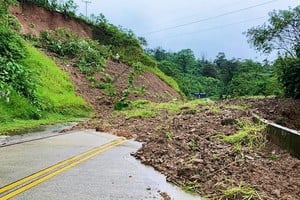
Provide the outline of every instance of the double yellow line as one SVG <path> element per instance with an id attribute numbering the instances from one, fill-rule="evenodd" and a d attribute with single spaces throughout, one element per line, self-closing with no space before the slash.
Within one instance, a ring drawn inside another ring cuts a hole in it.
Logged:
<path id="1" fill-rule="evenodd" d="M 29 176 L 12 183 L 0 188 L 0 200 L 6 200 L 11 198 L 37 185 L 63 172 L 71 168 L 76 166 L 81 163 L 92 158 L 93 157 L 125 142 L 125 138 L 119 138 L 110 142 L 77 155 L 56 164 L 44 169 Z"/>

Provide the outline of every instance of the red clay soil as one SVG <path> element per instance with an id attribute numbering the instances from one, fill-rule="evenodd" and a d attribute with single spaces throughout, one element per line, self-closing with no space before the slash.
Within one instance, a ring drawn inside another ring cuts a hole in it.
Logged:
<path id="1" fill-rule="evenodd" d="M 92 28 L 88 25 L 83 22 L 77 20 L 71 19 L 58 12 L 49 11 L 41 7 L 29 3 L 25 3 L 18 7 L 12 7 L 10 13 L 17 17 L 20 23 L 22 24 L 21 31 L 22 34 L 39 35 L 41 31 L 50 30 L 54 30 L 58 28 L 66 28 L 77 34 L 82 37 L 88 37 L 92 38 Z"/>
<path id="2" fill-rule="evenodd" d="M 142 94 L 131 94 L 129 97 L 130 100 L 143 99 L 148 100 L 154 102 L 164 102 L 169 101 L 175 98 L 180 99 L 181 97 L 175 90 L 168 85 L 155 75 L 146 71 L 141 74 L 136 76 L 134 81 L 136 87 L 143 87 L 145 92 Z M 113 81 L 119 93 L 123 90 L 128 86 L 128 76 L 133 69 L 125 64 L 108 61 L 105 71 L 113 78 Z"/>
<path id="3" fill-rule="evenodd" d="M 81 73 L 79 69 L 75 67 L 72 67 L 72 63 L 65 65 L 62 61 L 61 63 L 57 57 L 56 60 L 61 67 L 70 75 L 71 79 L 75 86 L 77 93 L 85 99 L 87 103 L 92 106 L 97 113 L 96 115 L 107 116 L 112 112 L 114 103 L 121 98 L 122 92 L 128 85 L 128 76 L 132 69 L 132 68 L 124 64 L 111 61 L 107 61 L 105 72 L 109 74 L 112 77 L 114 86 L 116 87 L 117 94 L 112 97 L 107 96 L 102 90 L 95 87 L 90 87 L 90 84 L 85 75 Z M 127 98 L 130 100 L 143 99 L 155 102 L 166 102 L 174 99 L 175 98 L 180 99 L 181 97 L 175 90 L 168 85 L 155 75 L 149 72 L 145 72 L 135 78 L 135 82 L 137 87 L 144 87 L 144 93 L 132 94 Z M 95 76 L 98 81 L 101 82 L 103 81 L 103 76 L 98 73 Z"/>

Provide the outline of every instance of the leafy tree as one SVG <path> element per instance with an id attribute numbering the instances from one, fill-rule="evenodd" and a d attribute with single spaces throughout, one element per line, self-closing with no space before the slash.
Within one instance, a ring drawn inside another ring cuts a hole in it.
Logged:
<path id="1" fill-rule="evenodd" d="M 146 52 L 152 56 L 154 57 L 154 59 L 160 62 L 160 61 L 167 60 L 168 54 L 162 47 L 158 47 L 154 49 L 147 49 Z"/>
<path id="2" fill-rule="evenodd" d="M 11 93 L 16 92 L 30 100 L 34 103 L 36 103 L 35 91 L 36 87 L 34 79 L 34 76 L 29 69 L 20 64 L 22 59 L 26 56 L 26 50 L 23 43 L 22 39 L 15 31 L 10 28 L 8 9 L 10 5 L 14 5 L 18 2 L 11 0 L 0 0 L 0 64 L 0 99 L 4 98 L 9 101 Z"/>
<path id="3" fill-rule="evenodd" d="M 175 54 L 174 57 L 174 62 L 178 64 L 182 73 L 186 73 L 189 71 L 187 70 L 191 70 L 195 67 L 196 63 L 195 57 L 193 51 L 190 49 L 184 49 Z"/>
<path id="4" fill-rule="evenodd" d="M 252 28 L 253 29 L 248 30 L 247 34 L 249 41 L 256 49 L 265 53 L 269 53 L 272 51 L 276 51 L 282 56 L 277 59 L 275 64 L 279 70 L 279 79 L 284 87 L 285 93 L 288 97 L 300 98 L 299 92 L 300 90 L 300 72 L 299 68 L 300 58 L 300 6 L 298 6 L 293 9 L 286 10 L 274 11 L 270 14 L 269 24 L 265 24 L 261 26 Z"/>
<path id="5" fill-rule="evenodd" d="M 248 35 L 249 41 L 256 49 L 265 53 L 269 53 L 275 50 L 286 54 L 294 58 L 298 56 L 299 58 L 300 44 L 300 6 L 295 7 L 294 9 L 274 11 L 270 13 L 269 23 L 267 25 L 266 23 L 260 26 L 249 29 L 246 34 Z"/>
<path id="6" fill-rule="evenodd" d="M 218 76 L 218 72 L 214 64 L 210 63 L 205 63 L 202 68 L 202 73 L 200 73 L 204 76 L 208 77 L 217 78 Z"/>
<path id="7" fill-rule="evenodd" d="M 295 59 L 289 58 L 284 58 L 280 57 L 275 61 L 275 65 L 279 70 L 279 79 L 282 83 L 285 89 L 285 94 L 290 97 L 292 97 L 298 99 L 300 98 L 300 58 Z"/>

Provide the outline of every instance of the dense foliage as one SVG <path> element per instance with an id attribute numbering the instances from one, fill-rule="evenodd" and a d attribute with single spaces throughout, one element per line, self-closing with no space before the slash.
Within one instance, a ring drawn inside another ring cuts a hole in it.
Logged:
<path id="1" fill-rule="evenodd" d="M 65 121 L 75 117 L 84 117 L 88 116 L 90 111 L 83 99 L 77 96 L 71 83 L 67 75 L 55 65 L 56 64 L 43 54 L 28 44 L 21 37 L 18 32 L 20 25 L 16 19 L 7 12 L 10 5 L 16 4 L 16 1 L 10 0 L 0 0 L 0 109 L 1 113 L 0 118 L 0 133 L 14 132 L 15 130 L 33 127 L 47 123 L 55 123 L 61 121 Z"/>
<path id="2" fill-rule="evenodd" d="M 201 60 L 196 58 L 192 50 L 186 49 L 174 53 L 168 52 L 161 48 L 157 48 L 155 49 L 149 49 L 148 52 L 150 54 L 159 62 L 158 66 L 163 72 L 172 77 L 177 81 L 182 91 L 188 96 L 192 97 L 194 93 L 205 93 L 209 96 L 215 98 L 244 96 L 263 95 L 277 95 L 281 93 L 281 88 L 275 76 L 276 76 L 273 67 L 269 65 L 265 65 L 249 60 L 245 60 L 227 59 L 224 53 L 219 53 L 214 61 L 210 61 L 203 58 Z"/>
<path id="3" fill-rule="evenodd" d="M 11 29 L 9 22 L 9 15 L 7 11 L 10 4 L 15 4 L 15 1 L 8 1 L 2 2 L 1 0 L 0 5 L 0 21 L 4 23 L 0 23 L 0 98 L 4 98 L 8 103 L 10 100 L 10 95 L 14 92 L 16 92 L 30 100 L 35 104 L 36 103 L 35 90 L 36 86 L 34 83 L 34 76 L 30 70 L 23 66 L 20 62 L 26 55 L 26 50 L 23 43 L 22 39 L 15 31 Z"/>
<path id="4" fill-rule="evenodd" d="M 153 59 L 144 52 L 142 45 L 143 45 L 147 42 L 142 38 L 138 38 L 131 30 L 127 30 L 116 26 L 108 22 L 102 14 L 98 16 L 92 16 L 90 21 L 93 25 L 93 37 L 98 40 L 100 44 L 110 46 L 114 55 L 119 55 L 121 60 L 125 63 L 132 65 L 139 62 L 146 66 L 151 67 L 155 67 L 156 63 Z"/>
<path id="5" fill-rule="evenodd" d="M 41 46 L 49 51 L 57 54 L 62 57 L 67 57 L 70 59 L 75 59 L 75 66 L 79 67 L 82 72 L 88 75 L 92 75 L 95 71 L 99 71 L 105 66 L 105 62 L 107 58 L 111 55 L 110 49 L 109 48 L 99 44 L 95 41 L 88 39 L 81 39 L 76 35 L 71 33 L 65 29 L 58 29 L 54 31 L 48 31 L 42 32 L 39 40 Z"/>
<path id="6" fill-rule="evenodd" d="M 279 81 L 283 84 L 286 96 L 296 98 L 300 98 L 300 68 L 299 70 L 300 62 L 300 6 L 298 6 L 293 9 L 285 10 L 274 11 L 270 14 L 269 23 L 253 28 L 248 30 L 247 34 L 249 41 L 256 49 L 265 53 L 269 53 L 273 51 L 277 51 L 280 55 L 275 64 L 279 72 Z"/>

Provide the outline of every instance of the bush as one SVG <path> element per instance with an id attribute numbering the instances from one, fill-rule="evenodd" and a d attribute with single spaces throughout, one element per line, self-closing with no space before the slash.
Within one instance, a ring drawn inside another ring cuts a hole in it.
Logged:
<path id="1" fill-rule="evenodd" d="M 298 99 L 300 98 L 300 58 L 295 59 L 289 58 L 278 58 L 280 59 L 276 60 L 275 64 L 279 70 L 280 76 L 280 81 L 283 85 L 286 97 L 292 97 Z"/>
<path id="2" fill-rule="evenodd" d="M 93 22 L 93 37 L 98 40 L 100 44 L 107 45 L 111 46 L 113 54 L 119 54 L 122 61 L 123 62 L 130 65 L 139 62 L 146 66 L 151 67 L 156 67 L 156 63 L 153 58 L 145 54 L 140 41 L 134 34 L 131 30 L 127 30 L 120 27 L 117 27 L 107 22 L 103 15 L 97 16 L 99 17 L 94 17 Z"/>
<path id="3" fill-rule="evenodd" d="M 81 39 L 76 35 L 71 33 L 65 29 L 58 29 L 54 31 L 46 31 L 41 33 L 40 43 L 42 47 L 63 57 L 75 58 L 75 66 L 79 67 L 82 72 L 86 74 L 91 75 L 96 71 L 100 71 L 105 65 L 105 59 L 111 56 L 111 52 L 109 48 L 99 44 L 95 41 L 88 39 Z"/>
<path id="4" fill-rule="evenodd" d="M 0 26 L 0 98 L 4 98 L 8 102 L 10 99 L 10 94 L 15 91 L 29 100 L 34 104 L 37 103 L 35 95 L 36 85 L 36 80 L 34 80 L 34 76 L 30 70 L 19 63 L 21 59 L 25 57 L 26 51 L 22 39 L 12 30 L 6 26 Z"/>
<path id="5" fill-rule="evenodd" d="M 8 27 L 4 26 L 0 26 L 0 56 L 5 58 L 10 61 L 14 60 L 18 60 L 24 58 L 26 54 L 26 50 L 25 52 L 24 47 L 21 37 L 18 35 Z"/>

